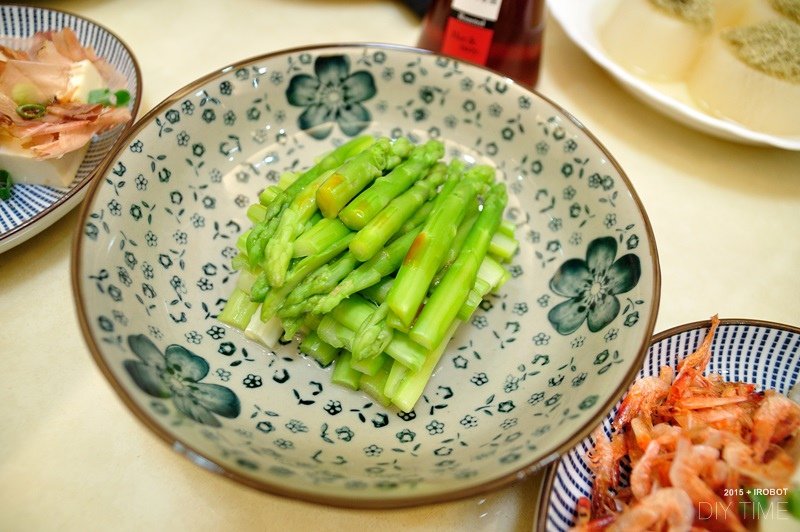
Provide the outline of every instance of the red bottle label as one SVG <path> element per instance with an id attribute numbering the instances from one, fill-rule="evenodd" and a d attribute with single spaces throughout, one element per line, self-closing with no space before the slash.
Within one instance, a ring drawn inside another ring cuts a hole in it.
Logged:
<path id="1" fill-rule="evenodd" d="M 448 19 L 445 29 L 441 52 L 454 57 L 480 64 L 485 65 L 488 57 L 494 32 L 489 22 L 479 19 L 469 18 L 465 21 L 455 11 Z"/>

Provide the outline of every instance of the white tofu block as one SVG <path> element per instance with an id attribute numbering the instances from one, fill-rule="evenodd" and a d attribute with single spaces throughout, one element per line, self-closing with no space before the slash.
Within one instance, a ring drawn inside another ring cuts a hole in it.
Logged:
<path id="1" fill-rule="evenodd" d="M 106 88 L 107 84 L 91 61 L 87 60 L 83 60 L 72 63 L 70 70 L 70 77 L 64 94 L 58 95 L 59 99 L 87 103 L 89 93 L 93 90 Z"/>
<path id="2" fill-rule="evenodd" d="M 40 160 L 36 159 L 27 151 L 12 143 L 6 142 L 5 138 L 0 148 L 0 169 L 7 170 L 14 182 L 59 187 L 66 187 L 72 182 L 89 148 L 89 144 L 77 150 L 66 154 L 59 158 Z"/>

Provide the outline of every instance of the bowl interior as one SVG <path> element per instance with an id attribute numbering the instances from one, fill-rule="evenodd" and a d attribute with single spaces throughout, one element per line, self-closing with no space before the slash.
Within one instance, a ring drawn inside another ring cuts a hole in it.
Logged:
<path id="1" fill-rule="evenodd" d="M 486 70 L 410 49 L 372 45 L 350 45 L 288 51 L 251 59 L 217 72 L 178 92 L 138 122 L 123 147 L 111 158 L 85 206 L 74 256 L 74 280 L 79 312 L 92 353 L 119 394 L 140 418 L 164 439 L 206 465 L 262 489 L 315 501 L 356 506 L 397 506 L 464 496 L 507 482 L 553 458 L 555 452 L 583 437 L 637 371 L 653 326 L 660 287 L 655 246 L 647 219 L 626 177 L 602 147 L 570 116 L 542 97 Z M 230 264 L 239 234 L 249 226 L 245 209 L 263 187 L 277 181 L 283 171 L 305 168 L 316 157 L 356 134 L 443 139 L 449 157 L 494 164 L 511 193 L 506 218 L 516 224 L 521 250 L 507 266 L 512 276 L 501 292 L 487 299 L 451 342 L 425 392 L 411 413 L 385 408 L 364 394 L 330 385 L 330 370 L 299 354 L 295 341 L 269 351 L 215 320 L 237 277 Z"/>
<path id="2" fill-rule="evenodd" d="M 0 43 L 13 46 L 13 39 L 31 38 L 36 32 L 66 28 L 73 29 L 82 45 L 93 49 L 98 56 L 104 59 L 125 78 L 131 98 L 129 105 L 131 115 L 135 117 L 141 101 L 141 75 L 136 59 L 127 45 L 108 29 L 87 19 L 65 12 L 38 7 L 17 5 L 0 5 Z M 0 251 L 4 248 L 3 241 L 11 238 L 12 234 L 35 222 L 79 191 L 84 192 L 88 180 L 111 149 L 116 141 L 132 124 L 118 126 L 110 130 L 94 136 L 74 179 L 67 187 L 55 187 L 15 183 L 12 196 L 9 200 L 0 202 Z"/>
<path id="3" fill-rule="evenodd" d="M 758 390 L 773 389 L 785 394 L 800 378 L 800 329 L 771 323 L 730 319 L 721 321 L 711 346 L 712 354 L 707 371 L 722 375 L 726 380 L 756 384 Z M 592 475 L 585 458 L 594 443 L 587 437 L 568 453 L 550 470 L 542 492 L 540 528 L 550 531 L 566 531 L 573 527 L 577 500 L 581 497 L 591 497 Z M 655 337 L 638 378 L 657 374 L 663 365 L 675 367 L 679 361 L 697 349 L 705 336 L 709 322 L 688 324 L 662 333 Z M 611 429 L 610 424 L 618 405 L 603 421 L 607 434 Z"/>

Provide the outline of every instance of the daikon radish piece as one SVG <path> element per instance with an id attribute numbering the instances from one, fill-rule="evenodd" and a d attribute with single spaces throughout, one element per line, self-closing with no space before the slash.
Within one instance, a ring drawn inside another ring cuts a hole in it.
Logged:
<path id="1" fill-rule="evenodd" d="M 800 24 L 800 0 L 754 0 L 750 7 L 743 17 L 742 24 L 751 25 L 771 20 L 780 19 L 787 19 L 796 23 Z"/>
<path id="2" fill-rule="evenodd" d="M 718 37 L 711 40 L 687 81 L 689 91 L 699 107 L 712 115 L 732 120 L 755 130 L 778 135 L 800 135 L 800 26 L 786 20 L 778 19 L 754 25 L 731 28 L 720 33 Z"/>
<path id="3" fill-rule="evenodd" d="M 621 2 L 600 29 L 600 40 L 611 57 L 629 71 L 644 78 L 656 81 L 672 81 L 684 79 L 695 61 L 702 45 L 711 32 L 713 21 L 713 7 L 710 0 L 626 0 Z"/>
<path id="4" fill-rule="evenodd" d="M 721 29 L 736 25 L 740 23 L 748 12 L 752 7 L 752 0 L 713 0 L 714 20 L 713 25 L 715 29 Z"/>

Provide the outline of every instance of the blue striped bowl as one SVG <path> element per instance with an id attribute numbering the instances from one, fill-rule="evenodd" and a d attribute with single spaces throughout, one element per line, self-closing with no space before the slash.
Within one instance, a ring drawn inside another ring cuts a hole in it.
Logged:
<path id="1" fill-rule="evenodd" d="M 79 203 L 86 193 L 88 183 L 119 137 L 131 126 L 132 122 L 100 135 L 96 135 L 72 183 L 65 188 L 22 184 L 14 184 L 10 200 L 0 202 L 0 253 L 25 241 L 51 225 Z M 134 55 L 124 42 L 109 30 L 94 22 L 70 13 L 46 8 L 20 5 L 0 5 L 0 42 L 5 38 L 27 38 L 40 31 L 56 30 L 68 27 L 74 30 L 82 45 L 93 48 L 96 54 L 103 58 L 127 79 L 127 89 L 131 95 L 130 110 L 133 117 L 137 114 L 141 99 L 141 71 Z"/>
<path id="2" fill-rule="evenodd" d="M 761 321 L 734 319 L 722 319 L 712 344 L 712 357 L 707 371 L 721 374 L 726 380 L 753 383 L 761 390 L 774 389 L 784 394 L 800 379 L 800 328 L 791 326 Z M 538 506 L 539 510 L 534 529 L 552 532 L 566 531 L 573 525 L 577 500 L 581 497 L 590 497 L 592 485 L 592 475 L 584 457 L 593 446 L 591 438 L 586 438 L 549 469 L 545 476 Z M 636 379 L 658 374 L 659 368 L 665 365 L 676 367 L 678 361 L 698 348 L 711 322 L 705 321 L 678 326 L 656 335 L 653 339 L 642 368 Z M 602 423 L 606 431 L 610 435 L 610 424 L 618 404 Z"/>

